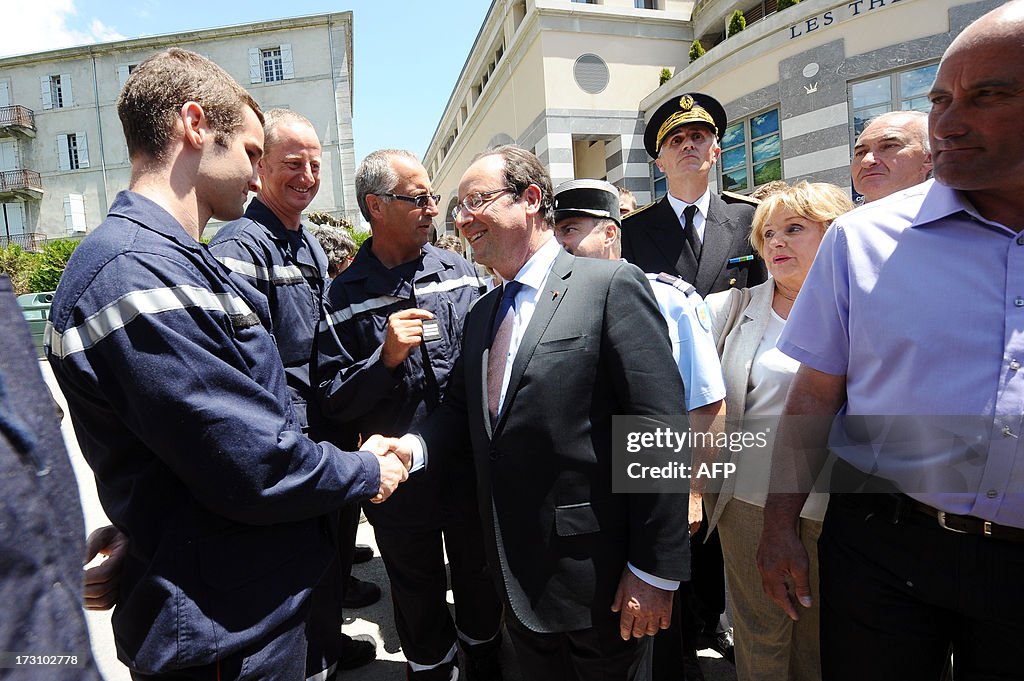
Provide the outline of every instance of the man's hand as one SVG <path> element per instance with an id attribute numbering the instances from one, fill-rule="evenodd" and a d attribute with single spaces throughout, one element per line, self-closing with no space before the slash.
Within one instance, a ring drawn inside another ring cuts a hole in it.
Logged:
<path id="1" fill-rule="evenodd" d="M 797 534 L 795 527 L 777 528 L 770 526 L 767 517 L 757 553 L 757 565 L 762 577 L 762 585 L 765 593 L 781 607 L 794 622 L 800 618 L 798 604 L 807 609 L 813 604 L 809 582 L 809 560 L 807 552 Z"/>
<path id="2" fill-rule="evenodd" d="M 624 568 L 611 610 L 620 613 L 620 635 L 624 641 L 632 637 L 638 638 L 655 635 L 659 629 L 667 629 L 671 621 L 673 598 L 673 592 L 660 589 L 645 582 L 635 575 L 628 566 Z"/>
<path id="3" fill-rule="evenodd" d="M 689 499 L 688 514 L 689 536 L 692 537 L 698 530 L 703 519 L 702 498 L 702 494 L 695 492 L 689 492 Z"/>
<path id="4" fill-rule="evenodd" d="M 377 458 L 380 468 L 380 490 L 376 496 L 370 500 L 374 503 L 380 503 L 384 501 L 393 493 L 400 483 L 408 479 L 408 472 L 404 463 L 393 453 L 388 453 Z"/>
<path id="5" fill-rule="evenodd" d="M 99 553 L 108 557 L 96 566 L 86 569 L 84 573 L 84 607 L 89 610 L 107 610 L 116 605 L 124 559 L 128 549 L 128 538 L 113 526 L 106 526 L 96 530 L 89 535 L 86 546 L 86 556 L 83 564 L 89 564 Z"/>
<path id="6" fill-rule="evenodd" d="M 361 449 L 371 452 L 378 456 L 385 456 L 389 453 L 396 455 L 402 462 L 405 466 L 407 470 L 411 469 L 413 454 L 411 446 L 406 442 L 399 438 L 386 437 L 375 433 L 362 444 Z"/>
<path id="7" fill-rule="evenodd" d="M 390 370 L 394 369 L 408 357 L 412 349 L 422 344 L 423 332 L 422 320 L 433 319 L 433 314 L 426 310 L 415 308 L 408 308 L 389 315 L 386 335 L 381 354 L 382 363 Z"/>

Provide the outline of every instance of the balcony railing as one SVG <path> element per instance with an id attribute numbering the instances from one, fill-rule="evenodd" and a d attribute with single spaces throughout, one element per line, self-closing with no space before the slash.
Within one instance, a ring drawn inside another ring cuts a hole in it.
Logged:
<path id="1" fill-rule="evenodd" d="M 16 194 L 32 198 L 39 198 L 43 191 L 43 187 L 40 174 L 36 171 L 25 169 L 17 169 L 0 172 L 0 194 Z"/>
<path id="2" fill-rule="evenodd" d="M 33 137 L 36 129 L 34 118 L 34 112 L 26 107 L 19 105 L 8 106 L 0 107 L 0 130 L 11 128 L 21 131 Z"/>
<path id="3" fill-rule="evenodd" d="M 28 233 L 8 235 L 0 232 L 0 247 L 5 248 L 13 244 L 18 245 L 28 251 L 41 251 L 48 238 L 42 233 Z"/>

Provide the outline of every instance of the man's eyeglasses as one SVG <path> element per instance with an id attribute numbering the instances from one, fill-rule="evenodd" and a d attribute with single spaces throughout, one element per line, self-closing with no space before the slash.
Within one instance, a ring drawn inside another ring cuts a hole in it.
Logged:
<path id="1" fill-rule="evenodd" d="M 451 215 L 454 220 L 458 220 L 461 212 L 471 213 L 475 213 L 488 202 L 495 199 L 503 193 L 516 191 L 513 187 L 506 187 L 483 192 L 475 192 L 468 195 L 452 209 Z"/>
<path id="2" fill-rule="evenodd" d="M 382 196 L 397 199 L 415 204 L 416 208 L 427 208 L 431 200 L 435 205 L 439 205 L 442 198 L 440 194 L 424 194 L 416 196 L 408 196 L 391 193 L 379 194 Z"/>

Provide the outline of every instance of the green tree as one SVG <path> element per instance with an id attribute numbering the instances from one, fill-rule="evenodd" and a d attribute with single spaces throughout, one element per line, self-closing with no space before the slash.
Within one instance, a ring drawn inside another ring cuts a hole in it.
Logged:
<path id="1" fill-rule="evenodd" d="M 705 50 L 699 40 L 694 40 L 689 51 L 689 63 L 692 63 L 705 54 Z"/>
<path id="2" fill-rule="evenodd" d="M 746 18 L 740 10 L 735 10 L 731 16 L 728 27 L 728 38 L 742 31 L 746 28 Z"/>
<path id="3" fill-rule="evenodd" d="M 27 252 L 17 244 L 11 244 L 6 247 L 0 248 L 0 273 L 5 274 L 11 279 L 15 294 L 19 295 L 30 292 L 29 279 L 34 267 L 34 254 Z"/>
<path id="4" fill-rule="evenodd" d="M 672 79 L 672 74 L 670 70 L 666 67 L 661 69 L 659 77 L 659 86 L 660 86 Z"/>
<path id="5" fill-rule="evenodd" d="M 306 218 L 312 223 L 318 225 L 325 225 L 340 228 L 346 230 L 353 239 L 357 249 L 372 235 L 369 231 L 358 230 L 347 220 L 343 218 L 337 218 L 324 211 L 314 211 L 307 214 Z"/>
<path id="6" fill-rule="evenodd" d="M 802 0 L 778 0 L 777 7 L 777 11 L 781 11 L 799 3 Z"/>
<path id="7" fill-rule="evenodd" d="M 42 252 L 36 255 L 36 266 L 29 276 L 29 286 L 30 292 L 39 292 L 52 291 L 56 289 L 69 259 L 72 253 L 79 244 L 78 240 L 61 239 L 47 242 Z"/>

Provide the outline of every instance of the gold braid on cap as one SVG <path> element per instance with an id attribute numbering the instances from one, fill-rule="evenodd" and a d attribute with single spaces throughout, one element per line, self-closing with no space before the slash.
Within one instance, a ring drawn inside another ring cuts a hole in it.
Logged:
<path id="1" fill-rule="evenodd" d="M 681 125 L 688 123 L 705 123 L 711 126 L 717 138 L 719 132 L 711 115 L 703 107 L 695 106 L 693 109 L 677 111 L 668 117 L 660 127 L 657 134 L 656 141 L 656 150 L 660 151 L 660 148 L 665 137 L 673 130 Z"/>

